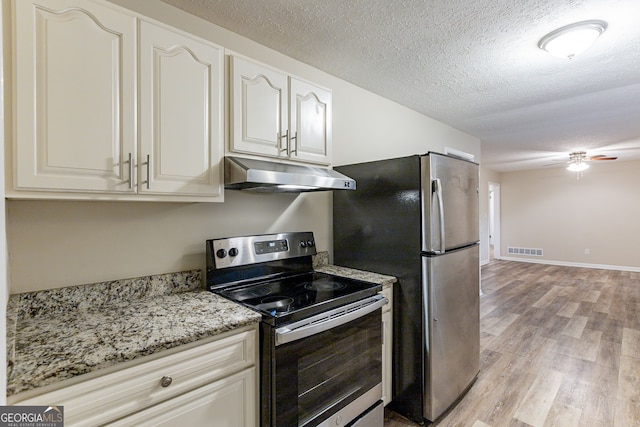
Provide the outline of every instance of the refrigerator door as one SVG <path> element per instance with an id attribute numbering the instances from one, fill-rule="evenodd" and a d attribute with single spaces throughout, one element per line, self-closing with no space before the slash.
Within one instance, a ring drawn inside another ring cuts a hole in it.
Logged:
<path id="1" fill-rule="evenodd" d="M 479 205 L 479 184 L 478 165 L 475 163 L 435 153 L 430 153 L 421 157 L 422 189 L 422 195 L 423 205 L 422 209 L 423 235 L 422 248 L 424 252 L 435 254 L 443 253 L 447 250 L 453 249 L 473 244 L 479 240 L 479 225 L 478 221 Z"/>
<path id="2" fill-rule="evenodd" d="M 479 244 L 434 256 L 424 256 L 422 262 L 423 276 L 425 329 L 424 388 L 424 417 L 429 420 L 435 420 L 457 401 L 474 380 L 479 372 Z"/>

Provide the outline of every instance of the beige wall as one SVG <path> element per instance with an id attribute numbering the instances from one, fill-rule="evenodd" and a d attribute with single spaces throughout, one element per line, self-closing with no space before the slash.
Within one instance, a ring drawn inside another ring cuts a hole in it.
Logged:
<path id="1" fill-rule="evenodd" d="M 507 254 L 507 246 L 537 248 L 543 248 L 544 257 L 524 256 L 529 260 L 541 262 L 636 270 L 640 271 L 640 228 L 637 223 L 640 216 L 640 192 L 637 187 L 640 182 L 640 161 L 592 164 L 580 180 L 576 180 L 576 173 L 571 173 L 563 168 L 556 168 L 533 171 L 501 173 L 502 256 L 520 258 Z M 585 249 L 589 249 L 590 254 L 585 254 Z"/>
<path id="2" fill-rule="evenodd" d="M 260 195 L 226 191 L 224 204 L 120 202 L 9 201 L 7 222 L 11 294 L 15 293 L 204 267 L 204 239 L 224 236 L 282 231 L 310 230 L 315 233 L 319 250 L 331 250 L 331 192 L 297 195 Z M 333 92 L 333 126 L 334 164 L 340 164 L 420 153 L 430 150 L 441 151 L 447 146 L 475 154 L 479 159 L 480 141 L 475 138 L 408 109 L 192 16 L 156 0 L 113 0 L 113 2 L 213 41 L 229 49 L 330 88 Z"/>

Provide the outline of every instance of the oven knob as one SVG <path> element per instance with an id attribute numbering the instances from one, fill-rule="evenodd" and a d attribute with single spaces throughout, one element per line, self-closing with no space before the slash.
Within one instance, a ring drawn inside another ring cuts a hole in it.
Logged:
<path id="1" fill-rule="evenodd" d="M 308 240 L 307 242 L 307 246 L 309 247 L 313 247 L 314 245 L 314 241 L 312 240 Z"/>
<path id="2" fill-rule="evenodd" d="M 228 253 L 229 255 L 229 256 L 233 257 L 237 256 L 239 252 L 237 248 L 230 248 Z"/>
<path id="3" fill-rule="evenodd" d="M 216 256 L 219 258 L 225 258 L 227 255 L 227 251 L 224 249 L 220 249 L 216 251 Z"/>
<path id="4" fill-rule="evenodd" d="M 307 242 L 303 241 L 300 242 L 300 247 L 305 248 L 307 246 Z"/>

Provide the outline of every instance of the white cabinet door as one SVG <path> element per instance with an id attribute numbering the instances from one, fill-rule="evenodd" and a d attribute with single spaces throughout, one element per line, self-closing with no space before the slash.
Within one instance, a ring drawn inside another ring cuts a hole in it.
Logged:
<path id="1" fill-rule="evenodd" d="M 39 189 L 68 191 L 131 192 L 129 155 L 135 151 L 135 42 L 136 18 L 106 5 L 86 0 L 19 0 L 14 2 L 16 21 L 15 41 L 16 93 L 15 101 L 16 125 L 14 184 L 18 189 Z"/>
<path id="2" fill-rule="evenodd" d="M 327 90 L 291 77 L 290 82 L 290 116 L 291 158 L 328 165 L 331 157 L 331 92 Z"/>
<path id="3" fill-rule="evenodd" d="M 154 406 L 150 408 L 115 422 L 109 425 L 121 427 L 126 426 L 138 427 L 151 426 L 165 427 L 186 426 L 246 427 L 253 427 L 257 425 L 258 411 L 256 395 L 256 368 L 251 368 Z"/>
<path id="4" fill-rule="evenodd" d="M 140 193 L 155 193 L 204 196 L 222 196 L 223 121 L 222 116 L 223 84 L 223 51 L 220 47 L 180 32 L 147 22 L 140 21 L 140 146 L 138 162 L 138 186 Z"/>
<path id="5" fill-rule="evenodd" d="M 239 57 L 231 56 L 231 93 L 232 107 L 230 113 L 231 128 L 230 143 L 230 150 L 234 152 L 247 153 L 273 157 L 286 156 L 288 120 L 287 87 L 288 83 L 286 75 Z"/>

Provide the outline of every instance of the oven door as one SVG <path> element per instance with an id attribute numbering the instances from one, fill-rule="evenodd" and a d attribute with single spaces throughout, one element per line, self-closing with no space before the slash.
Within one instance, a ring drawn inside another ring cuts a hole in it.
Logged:
<path id="1" fill-rule="evenodd" d="M 275 344 L 272 377 L 272 389 L 271 426 L 292 426 L 343 425 L 348 423 L 381 399 L 381 382 L 382 378 L 381 361 L 382 337 L 381 308 L 388 300 L 378 295 L 298 322 L 278 328 L 275 332 Z"/>

